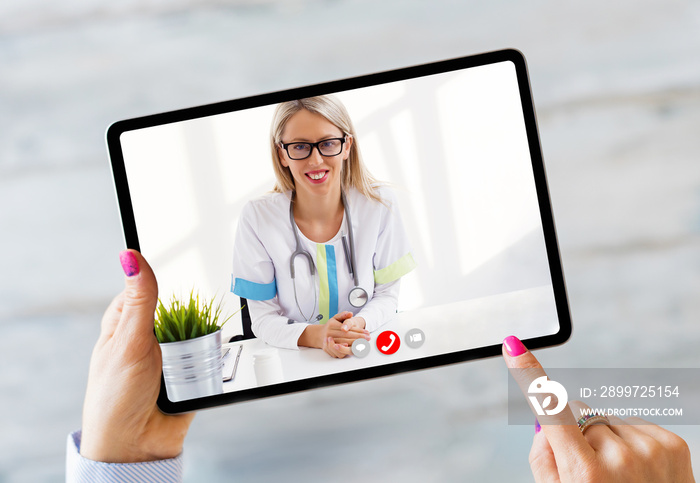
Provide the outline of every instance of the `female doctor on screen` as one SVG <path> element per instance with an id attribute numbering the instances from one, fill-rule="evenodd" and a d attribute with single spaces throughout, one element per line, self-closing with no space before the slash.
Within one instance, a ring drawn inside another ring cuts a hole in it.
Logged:
<path id="1" fill-rule="evenodd" d="M 232 292 L 247 299 L 254 334 L 270 345 L 294 350 L 300 346 L 321 348 L 333 357 L 341 358 L 350 354 L 352 342 L 360 337 L 370 341 L 370 333 L 388 321 L 396 312 L 400 278 L 416 267 L 400 217 L 397 203 L 388 188 L 377 183 L 364 167 L 352 122 L 344 106 L 333 96 L 320 96 L 281 103 L 275 111 L 271 128 L 272 162 L 277 181 L 273 191 L 247 203 L 241 213 L 234 248 Z"/>

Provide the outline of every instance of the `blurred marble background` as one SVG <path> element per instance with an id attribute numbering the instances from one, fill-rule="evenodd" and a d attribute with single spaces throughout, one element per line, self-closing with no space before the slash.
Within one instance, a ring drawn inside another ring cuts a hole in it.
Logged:
<path id="1" fill-rule="evenodd" d="M 527 57 L 574 323 L 574 336 L 565 346 L 539 351 L 540 360 L 549 367 L 698 367 L 700 289 L 700 3 L 691 0 L 596 2 L 574 5 L 541 1 L 521 2 L 318 0 L 175 0 L 125 1 L 113 4 L 91 0 L 6 0 L 0 4 L 0 246 L 2 253 L 0 288 L 0 482 L 60 481 L 63 477 L 65 436 L 79 426 L 88 362 L 103 310 L 123 284 L 117 255 L 124 244 L 102 134 L 114 120 L 508 47 L 519 48 Z M 186 444 L 187 481 L 531 481 L 527 457 L 534 428 L 506 425 L 507 372 L 501 360 L 492 359 L 210 410 L 197 415 Z M 696 468 L 700 465 L 700 427 L 674 426 L 690 445 Z"/>

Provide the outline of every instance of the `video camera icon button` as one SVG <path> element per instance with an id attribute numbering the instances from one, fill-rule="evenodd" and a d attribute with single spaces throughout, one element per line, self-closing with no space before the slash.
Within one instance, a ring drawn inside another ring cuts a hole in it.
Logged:
<path id="1" fill-rule="evenodd" d="M 352 352 L 356 357 L 360 358 L 364 358 L 369 354 L 370 350 L 370 342 L 361 338 L 356 340 L 352 343 L 351 348 Z"/>
<path id="2" fill-rule="evenodd" d="M 408 347 L 416 349 L 422 346 L 425 341 L 425 335 L 423 331 L 417 328 L 415 328 L 408 331 L 405 336 L 405 342 Z"/>
<path id="3" fill-rule="evenodd" d="M 376 341 L 376 345 L 378 349 L 382 354 L 389 355 L 393 354 L 399 349 L 400 345 L 400 339 L 398 335 L 394 332 L 390 331 L 384 331 L 377 337 Z"/>

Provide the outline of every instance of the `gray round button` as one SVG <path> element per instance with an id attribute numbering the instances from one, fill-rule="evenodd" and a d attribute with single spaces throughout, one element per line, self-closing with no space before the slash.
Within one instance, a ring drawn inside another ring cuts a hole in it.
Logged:
<path id="1" fill-rule="evenodd" d="M 419 329 L 415 328 L 408 331 L 404 337 L 404 341 L 406 345 L 412 348 L 416 349 L 422 346 L 425 340 L 425 334 Z"/>
<path id="2" fill-rule="evenodd" d="M 364 358 L 369 354 L 370 350 L 370 343 L 366 340 L 361 338 L 356 340 L 351 344 L 351 349 L 354 355 L 359 358 Z"/>

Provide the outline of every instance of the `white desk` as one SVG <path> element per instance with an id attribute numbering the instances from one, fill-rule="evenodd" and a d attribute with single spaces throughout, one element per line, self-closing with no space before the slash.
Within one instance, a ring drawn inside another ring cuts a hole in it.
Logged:
<path id="1" fill-rule="evenodd" d="M 508 335 L 516 335 L 522 339 L 556 333 L 558 329 L 558 321 L 551 285 L 470 300 L 451 304 L 403 312 L 372 334 L 370 354 L 363 358 L 348 356 L 342 359 L 332 358 L 321 349 L 301 348 L 297 350 L 277 349 L 282 365 L 285 382 L 386 364 L 498 344 Z M 223 345 L 225 346 L 243 345 L 235 378 L 224 384 L 224 392 L 228 392 L 257 387 L 253 364 L 253 356 L 256 352 L 271 347 L 259 339 L 251 339 Z M 395 331 L 401 339 L 400 349 L 392 355 L 383 355 L 376 347 L 376 336 L 384 330 Z M 425 333 L 425 342 L 419 349 L 412 349 L 405 344 L 404 336 L 411 328 L 419 328 Z"/>

